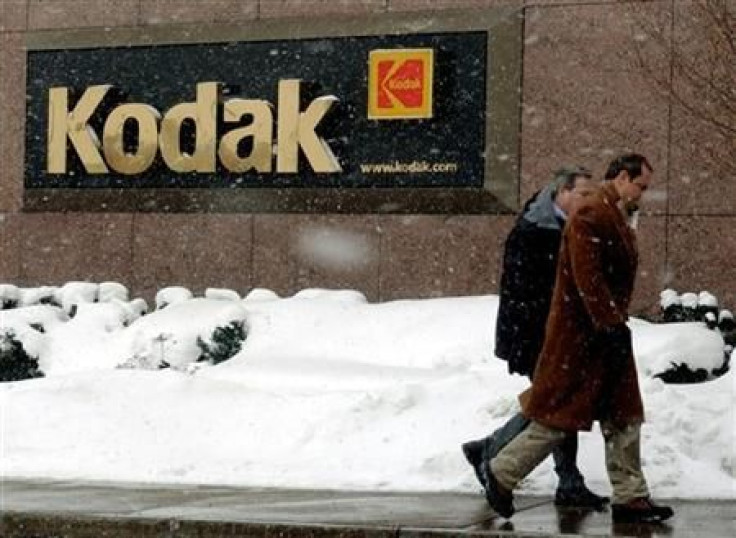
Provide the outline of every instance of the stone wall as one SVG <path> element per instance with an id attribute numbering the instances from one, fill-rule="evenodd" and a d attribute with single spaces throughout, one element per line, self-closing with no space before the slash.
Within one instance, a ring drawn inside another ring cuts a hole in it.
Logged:
<path id="1" fill-rule="evenodd" d="M 732 307 L 736 305 L 736 269 L 731 259 L 736 244 L 735 177 L 719 175 L 702 163 L 699 152 L 712 136 L 708 129 L 686 117 L 653 89 L 650 77 L 634 66 L 633 49 L 638 48 L 649 66 L 661 73 L 670 73 L 669 49 L 648 42 L 643 27 L 652 26 L 677 35 L 690 35 L 694 55 L 701 36 L 690 27 L 690 0 L 656 0 L 648 2 L 536 0 L 249 0 L 2 0 L 0 8 L 0 280 L 21 285 L 56 284 L 72 280 L 117 280 L 150 299 L 155 290 L 168 285 L 185 285 L 198 292 L 209 286 L 233 288 L 241 292 L 263 286 L 285 295 L 306 287 L 354 288 L 363 291 L 371 300 L 496 293 L 502 245 L 514 217 L 486 215 L 386 215 L 22 213 L 25 96 L 24 33 L 28 31 L 246 21 L 286 17 L 310 20 L 366 14 L 419 11 L 438 14 L 447 9 L 477 9 L 510 4 L 524 7 L 521 155 L 521 198 L 536 191 L 560 163 L 581 163 L 601 175 L 610 159 L 624 149 L 645 153 L 655 166 L 655 182 L 639 227 L 641 262 L 635 310 L 656 309 L 659 291 L 667 286 L 683 291 L 710 290 Z M 345 238 L 361 245 L 362 259 L 340 264 L 325 263 L 301 247 L 305 232 L 312 237 Z"/>

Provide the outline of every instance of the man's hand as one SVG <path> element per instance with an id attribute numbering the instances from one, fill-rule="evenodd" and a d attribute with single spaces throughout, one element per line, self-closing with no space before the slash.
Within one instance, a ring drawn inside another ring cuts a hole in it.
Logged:
<path id="1" fill-rule="evenodd" d="M 597 338 L 601 351 L 612 360 L 619 364 L 624 363 L 633 352 L 632 347 L 632 343 L 631 332 L 626 323 L 620 323 L 615 325 L 606 327 L 598 331 Z"/>
<path id="2" fill-rule="evenodd" d="M 627 368 L 628 362 L 633 353 L 631 333 L 628 327 L 624 322 L 596 331 L 596 344 L 599 352 L 605 359 L 603 366 L 603 387 L 598 401 L 599 411 L 608 417 L 612 411 L 612 396 L 616 387 L 622 379 Z"/>
<path id="3" fill-rule="evenodd" d="M 607 338 L 631 338 L 631 331 L 626 323 L 618 323 L 618 324 L 606 327 L 600 330 L 600 333 Z"/>

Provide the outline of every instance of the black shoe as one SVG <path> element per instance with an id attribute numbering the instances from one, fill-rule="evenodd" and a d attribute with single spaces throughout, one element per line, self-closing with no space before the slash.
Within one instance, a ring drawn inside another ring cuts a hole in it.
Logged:
<path id="1" fill-rule="evenodd" d="M 485 489 L 486 497 L 487 502 L 496 513 L 503 517 L 508 519 L 514 514 L 515 510 L 513 504 L 513 496 L 511 492 L 506 490 L 497 482 L 495 477 L 490 469 L 489 465 L 483 465 L 483 476 L 484 480 L 487 485 Z"/>
<path id="2" fill-rule="evenodd" d="M 657 505 L 647 497 L 638 497 L 624 504 L 612 504 L 612 517 L 614 522 L 619 523 L 657 523 L 668 519 L 674 515 L 674 511 L 670 507 L 666 506 Z"/>
<path id="3" fill-rule="evenodd" d="M 597 495 L 588 489 L 584 484 L 579 487 L 569 490 L 565 490 L 557 489 L 554 502 L 556 506 L 582 508 L 591 508 L 597 511 L 602 511 L 605 506 L 610 500 L 608 497 Z"/>
<path id="4" fill-rule="evenodd" d="M 484 452 L 484 440 L 477 440 L 475 441 L 470 441 L 462 445 L 462 450 L 465 457 L 468 462 L 473 468 L 476 476 L 485 491 L 487 487 L 484 477 L 483 469 L 484 457 L 483 450 Z"/>

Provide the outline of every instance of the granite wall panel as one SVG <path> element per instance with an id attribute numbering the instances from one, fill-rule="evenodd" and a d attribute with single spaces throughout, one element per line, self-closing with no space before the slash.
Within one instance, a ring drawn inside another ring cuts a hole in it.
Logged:
<path id="1" fill-rule="evenodd" d="M 23 177 L 25 98 L 25 54 L 22 33 L 0 33 L 0 213 L 11 213 L 21 209 Z"/>
<path id="2" fill-rule="evenodd" d="M 514 217 L 462 216 L 428 216 L 419 215 L 386 218 L 381 225 L 385 235 L 382 245 L 380 282 L 382 300 L 429 297 L 471 295 L 497 293 L 504 240 L 514 221 Z"/>
<path id="3" fill-rule="evenodd" d="M 718 23 L 717 3 L 691 2 L 676 2 L 674 35 L 673 90 L 677 98 L 673 100 L 672 152 L 672 172 L 670 210 L 673 214 L 700 214 L 723 215 L 734 214 L 734 202 L 736 198 L 736 147 L 734 131 L 736 127 L 736 110 L 733 90 L 736 86 L 736 52 L 723 37 L 728 35 L 727 23 Z M 731 17 L 736 17 L 736 2 L 727 2 L 721 5 L 731 5 Z M 730 28 L 732 40 L 736 30 Z"/>
<path id="4" fill-rule="evenodd" d="M 514 5 L 521 5 L 520 0 L 388 0 L 388 9 L 391 11 L 429 11 L 453 9 L 479 9 L 491 7 Z"/>
<path id="5" fill-rule="evenodd" d="M 4 0 L 0 2 L 0 32 L 11 31 L 21 31 L 27 29 L 27 0 Z"/>
<path id="6" fill-rule="evenodd" d="M 650 192 L 646 211 L 660 213 L 666 209 L 668 103 L 650 91 L 647 78 L 635 65 L 637 48 L 656 65 L 667 66 L 656 49 L 639 43 L 646 38 L 640 33 L 641 21 L 648 20 L 667 27 L 670 15 L 669 2 L 657 2 L 633 6 L 626 4 L 575 5 L 527 8 L 526 14 L 523 82 L 521 196 L 524 200 L 551 178 L 552 171 L 566 163 L 577 163 L 591 168 L 598 178 L 603 176 L 609 162 L 619 153 L 633 151 L 645 154 L 653 164 L 659 179 Z"/>
<path id="7" fill-rule="evenodd" d="M 18 284 L 20 281 L 20 240 L 21 236 L 20 229 L 20 217 L 16 214 L 0 214 L 0 283 L 9 283 Z"/>
<path id="8" fill-rule="evenodd" d="M 258 16 L 259 0 L 147 0 L 141 3 L 140 20 L 142 24 L 206 23 L 214 22 L 235 23 L 254 19 Z"/>
<path id="9" fill-rule="evenodd" d="M 76 214 L 39 213 L 18 215 L 15 230 L 19 237 L 20 261 L 19 279 L 26 285 L 56 285 L 71 281 L 85 281 L 98 282 L 111 280 L 130 285 L 134 265 L 132 258 L 132 214 Z"/>
<path id="10" fill-rule="evenodd" d="M 329 15 L 355 15 L 384 12 L 386 8 L 386 0 L 265 0 L 261 0 L 259 10 L 259 17 L 264 18 L 295 17 L 309 17 Z"/>
<path id="11" fill-rule="evenodd" d="M 639 264 L 634 293 L 630 310 L 633 315 L 655 315 L 659 313 L 659 293 L 670 285 L 670 276 L 667 270 L 666 258 L 667 250 L 667 237 L 666 230 L 667 220 L 665 216 L 640 217 L 637 228 L 637 241 L 639 252 Z"/>
<path id="12" fill-rule="evenodd" d="M 252 280 L 251 258 L 252 242 L 252 219 L 251 215 L 227 214 L 194 215 L 178 214 L 140 214 L 134 216 L 133 233 L 132 278 L 134 290 L 152 300 L 159 289 L 170 286 L 183 286 L 200 295 L 209 287 L 232 289 L 242 294 L 250 288 Z"/>
<path id="13" fill-rule="evenodd" d="M 383 233 L 379 218 L 371 216 L 305 215 L 259 215 L 255 217 L 253 260 L 254 273 L 253 286 L 268 288 L 285 297 L 305 288 L 354 289 L 362 292 L 371 300 L 379 300 L 379 272 Z"/>
<path id="14" fill-rule="evenodd" d="M 668 251 L 667 266 L 669 286 L 681 293 L 686 292 L 699 292 L 705 290 L 715 294 L 723 304 L 733 311 L 736 307 L 736 265 L 733 260 L 736 249 L 736 214 L 727 216 L 673 216 L 669 218 L 667 233 L 668 239 Z"/>
<path id="15" fill-rule="evenodd" d="M 28 28 L 32 30 L 47 29 L 59 29 L 76 28 L 133 26 L 137 24 L 139 20 L 141 0 L 28 0 Z"/>
<path id="16" fill-rule="evenodd" d="M 388 6 L 390 11 L 428 11 L 452 9 L 478 9 L 502 6 L 547 6 L 570 5 L 585 3 L 586 4 L 594 4 L 615 3 L 621 0 L 388 0 Z"/>

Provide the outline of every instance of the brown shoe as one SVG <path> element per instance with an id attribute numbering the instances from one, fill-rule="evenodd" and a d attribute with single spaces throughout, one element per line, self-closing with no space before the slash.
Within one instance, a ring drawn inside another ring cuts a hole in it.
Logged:
<path id="1" fill-rule="evenodd" d="M 658 505 L 653 502 L 649 497 L 637 497 L 623 504 L 612 504 L 612 517 L 614 522 L 621 523 L 657 523 L 668 519 L 675 514 L 671 507 Z"/>

